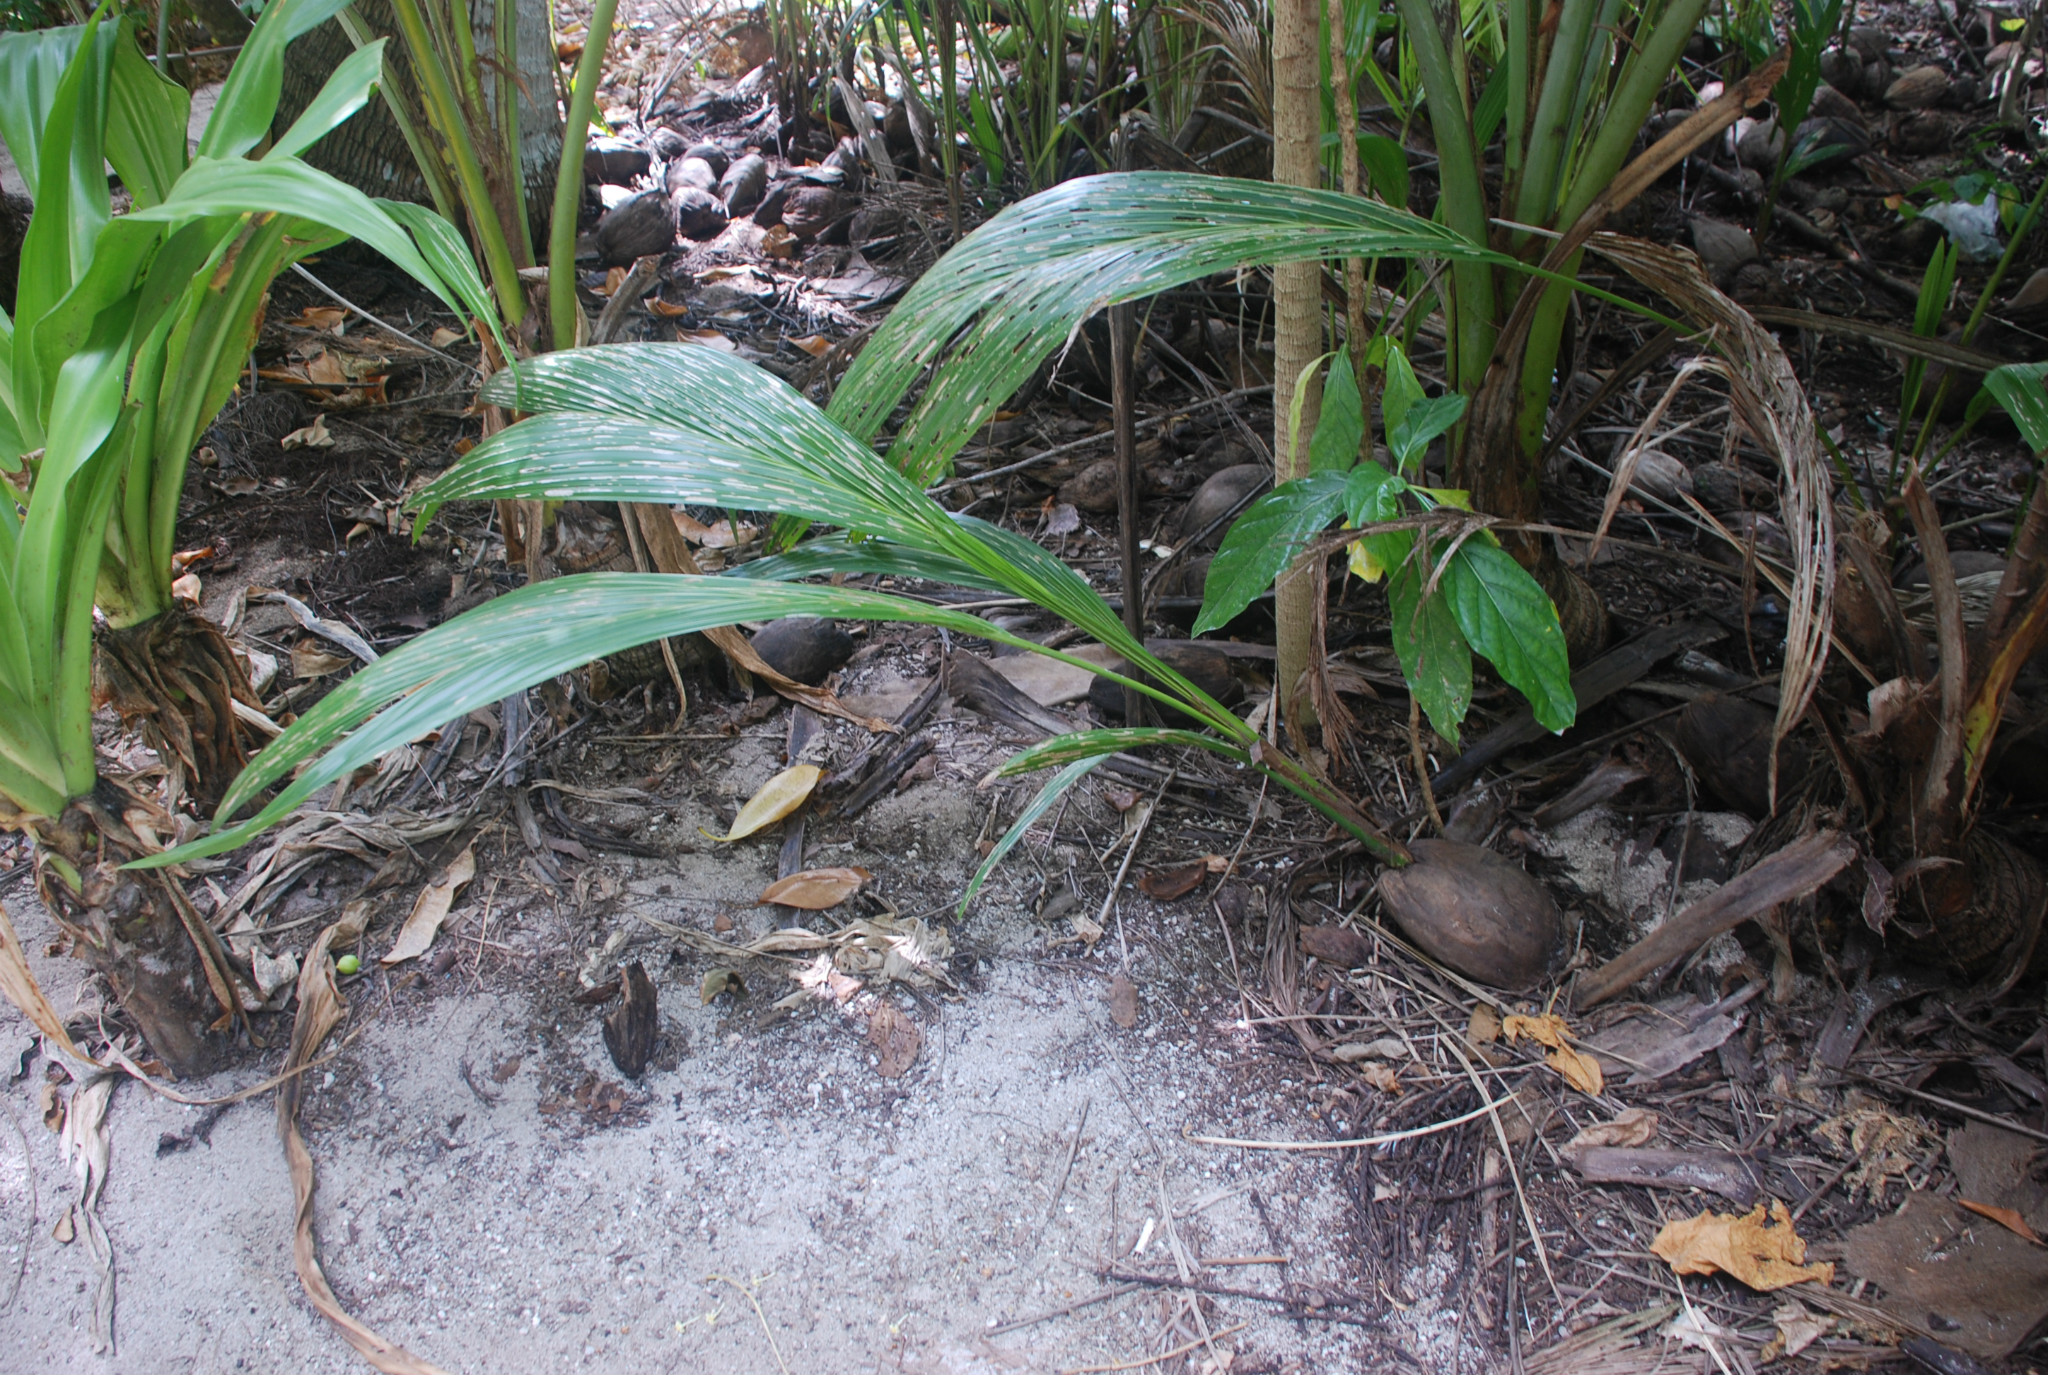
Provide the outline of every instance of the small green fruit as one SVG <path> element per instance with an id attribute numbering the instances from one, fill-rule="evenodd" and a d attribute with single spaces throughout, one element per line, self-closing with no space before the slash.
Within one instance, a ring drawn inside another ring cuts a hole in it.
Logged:
<path id="1" fill-rule="evenodd" d="M 336 962 L 336 971 L 342 975 L 353 975 L 359 972 L 361 965 L 359 958 L 354 954 L 347 954 L 338 958 Z"/>

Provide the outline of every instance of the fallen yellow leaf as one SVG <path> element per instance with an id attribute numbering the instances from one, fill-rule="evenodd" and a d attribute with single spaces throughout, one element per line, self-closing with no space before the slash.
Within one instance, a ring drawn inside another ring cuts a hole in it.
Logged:
<path id="1" fill-rule="evenodd" d="M 799 764 L 774 776 L 742 807 L 727 835 L 719 836 L 703 831 L 708 838 L 728 842 L 742 838 L 788 816 L 806 801 L 822 777 L 822 771 L 817 765 Z"/>
<path id="2" fill-rule="evenodd" d="M 1597 1060 L 1570 1047 L 1570 1035 L 1563 1017 L 1551 1012 L 1538 1017 L 1511 1014 L 1503 1020 L 1502 1027 L 1505 1038 L 1511 1042 L 1523 1035 L 1552 1049 L 1547 1061 L 1573 1087 L 1591 1096 L 1598 1096 L 1604 1088 L 1604 1078 Z"/>
<path id="3" fill-rule="evenodd" d="M 1742 1217 L 1703 1211 L 1696 1216 L 1666 1224 L 1650 1246 L 1679 1275 L 1724 1272 L 1758 1290 L 1774 1290 L 1813 1279 L 1824 1285 L 1831 1283 L 1835 1267 L 1830 1263 L 1805 1264 L 1806 1244 L 1797 1234 L 1788 1210 L 1782 1202 L 1772 1199 L 1768 1216 L 1762 1203 Z"/>

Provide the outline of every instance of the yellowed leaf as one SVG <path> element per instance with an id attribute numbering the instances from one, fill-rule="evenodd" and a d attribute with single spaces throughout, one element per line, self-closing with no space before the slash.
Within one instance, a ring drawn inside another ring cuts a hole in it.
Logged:
<path id="1" fill-rule="evenodd" d="M 460 331 L 444 326 L 435 329 L 430 337 L 431 344 L 435 347 L 444 349 L 450 345 L 461 341 L 464 337 Z"/>
<path id="2" fill-rule="evenodd" d="M 1727 1215 L 1704 1211 L 1694 1217 L 1668 1223 L 1651 1243 L 1651 1249 L 1679 1275 L 1725 1273 L 1758 1290 L 1774 1290 L 1813 1279 L 1824 1286 L 1832 1282 L 1834 1266 L 1830 1263 L 1805 1264 L 1806 1244 L 1797 1234 L 1788 1210 L 1782 1202 L 1772 1199 L 1768 1213 L 1761 1202 L 1748 1215 Z"/>
<path id="3" fill-rule="evenodd" d="M 615 294 L 624 282 L 628 274 L 628 270 L 622 266 L 615 266 L 608 271 L 603 286 L 597 289 L 597 294 L 607 298 Z"/>
<path id="4" fill-rule="evenodd" d="M 1573 1087 L 1590 1095 L 1599 1096 L 1604 1086 L 1604 1078 L 1597 1060 L 1570 1047 L 1570 1033 L 1563 1018 L 1554 1013 L 1537 1016 L 1510 1014 L 1502 1022 L 1503 1034 L 1511 1042 L 1523 1036 L 1553 1049 L 1546 1061 Z"/>
<path id="5" fill-rule="evenodd" d="M 419 956 L 429 948 L 461 888 L 473 879 L 476 871 L 473 848 L 466 848 L 421 891 L 391 950 L 381 958 L 381 963 L 388 966 Z"/>
<path id="6" fill-rule="evenodd" d="M 2041 1238 L 2018 1211 L 2010 1207 L 1986 1204 L 1958 1197 L 1957 1202 L 1964 1208 L 1999 1224 L 2036 1246 L 2045 1244 Z"/>
<path id="7" fill-rule="evenodd" d="M 799 871 L 772 883 L 760 895 L 757 905 L 778 904 L 808 910 L 822 910 L 835 906 L 856 892 L 862 884 L 872 877 L 870 871 L 860 867 L 831 867 Z"/>
<path id="8" fill-rule="evenodd" d="M 1563 1149 L 1567 1152 L 1579 1148 L 1604 1147 L 1639 1147 L 1648 1144 L 1656 1135 L 1660 1122 L 1658 1113 L 1640 1107 L 1626 1109 L 1609 1122 L 1592 1124 L 1580 1130 Z"/>
<path id="9" fill-rule="evenodd" d="M 200 603 L 202 590 L 201 578 L 195 573 L 187 572 L 174 579 L 170 589 L 174 597 L 195 606 Z"/>
<path id="10" fill-rule="evenodd" d="M 709 838 L 728 842 L 742 838 L 790 815 L 808 799 L 822 777 L 822 771 L 817 765 L 799 764 L 774 776 L 741 808 L 730 831 L 725 836 L 716 836 L 706 831 L 701 832 Z"/>
<path id="11" fill-rule="evenodd" d="M 834 347 L 834 341 L 824 335 L 815 335 L 789 340 L 793 345 L 813 357 L 822 357 Z"/>
<path id="12" fill-rule="evenodd" d="M 656 316 L 662 318 L 675 318 L 687 315 L 691 309 L 687 303 L 678 304 L 670 302 L 657 295 L 647 297 L 644 304 Z"/>

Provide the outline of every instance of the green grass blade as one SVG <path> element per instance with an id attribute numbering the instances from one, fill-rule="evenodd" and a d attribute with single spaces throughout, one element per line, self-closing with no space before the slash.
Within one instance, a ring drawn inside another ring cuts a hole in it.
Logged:
<path id="1" fill-rule="evenodd" d="M 281 93 L 284 56 L 291 41 L 341 12 L 348 0 L 273 0 L 265 8 L 230 69 L 196 152 L 202 158 L 239 159 L 268 135 Z"/>
<path id="2" fill-rule="evenodd" d="M 1006 777 L 1081 760 L 1151 748 L 1191 747 L 1204 749 L 1242 763 L 1249 762 L 1245 751 L 1216 737 L 1182 729 L 1157 727 L 1122 727 L 1069 732 L 1038 743 L 1008 758 L 989 777 Z"/>

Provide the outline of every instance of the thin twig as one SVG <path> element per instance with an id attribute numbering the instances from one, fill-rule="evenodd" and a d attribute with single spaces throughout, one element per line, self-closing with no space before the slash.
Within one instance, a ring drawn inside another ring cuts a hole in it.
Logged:
<path id="1" fill-rule="evenodd" d="M 1286 1151 L 1316 1151 L 1375 1147 L 1434 1134 L 1460 1126 L 1487 1115 L 1493 1110 L 1490 1103 L 1459 1116 L 1427 1126 L 1364 1137 L 1331 1141 L 1275 1141 L 1243 1139 L 1184 1134 L 1183 1139 L 1193 1144 L 1250 1149 Z"/>
<path id="2" fill-rule="evenodd" d="M 707 1275 L 707 1281 L 722 1281 L 732 1286 L 745 1296 L 754 1310 L 770 1345 L 778 1366 L 784 1375 L 790 1375 L 789 1368 L 784 1359 L 763 1311 L 752 1289 L 727 1276 L 720 1274 Z"/>
<path id="3" fill-rule="evenodd" d="M 1207 1339 L 1199 1337 L 1173 1349 L 1155 1356 L 1105 1364 L 1070 1368 L 1061 1372 L 1061 1375 L 1102 1375 L 1106 1373 L 1138 1369 L 1167 1362 L 1188 1354 L 1208 1341 L 1234 1334 L 1250 1325 L 1246 1320 L 1220 1330 Z"/>
<path id="4" fill-rule="evenodd" d="M 373 314 L 342 296 L 310 273 L 301 264 L 292 264 L 293 271 L 338 304 L 410 345 L 419 348 L 452 364 L 481 375 L 481 370 L 474 364 L 465 362 L 429 343 L 423 343 L 407 332 Z"/>

